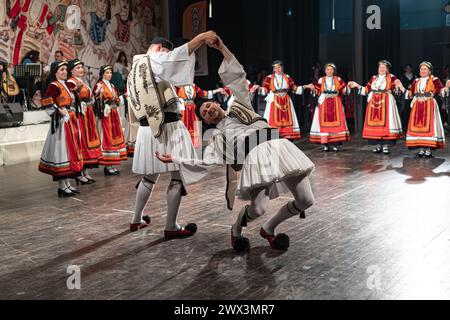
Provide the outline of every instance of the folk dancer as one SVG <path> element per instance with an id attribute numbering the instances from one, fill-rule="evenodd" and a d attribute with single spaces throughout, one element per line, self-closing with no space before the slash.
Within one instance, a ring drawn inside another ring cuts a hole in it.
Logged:
<path id="1" fill-rule="evenodd" d="M 346 83 L 339 77 L 335 76 L 337 67 L 332 62 L 324 65 L 325 76 L 319 79 L 316 84 L 311 84 L 307 86 L 314 94 L 318 96 L 318 104 L 315 109 L 310 135 L 310 142 L 323 145 L 323 151 L 326 152 L 331 149 L 335 152 L 339 151 L 338 146 L 345 142 L 350 140 L 350 135 L 347 124 L 344 108 L 342 101 L 342 96 L 349 93 Z"/>
<path id="2" fill-rule="evenodd" d="M 237 252 L 248 251 L 250 246 L 248 239 L 242 236 L 242 228 L 252 221 L 263 215 L 267 210 L 270 199 L 276 198 L 283 191 L 290 191 L 295 199 L 284 206 L 260 228 L 260 235 L 267 240 L 271 247 L 275 249 L 284 250 L 289 247 L 289 237 L 284 234 L 276 234 L 275 230 L 277 226 L 286 220 L 297 216 L 304 217 L 304 211 L 312 206 L 314 199 L 309 180 L 309 176 L 314 169 L 314 165 L 305 154 L 287 139 L 278 139 L 278 130 L 271 129 L 266 120 L 253 111 L 250 102 L 246 80 L 246 73 L 234 56 L 220 40 L 214 47 L 221 51 L 224 56 L 224 60 L 219 70 L 220 77 L 225 85 L 232 89 L 236 99 L 229 113 L 225 112 L 217 102 L 201 100 L 196 102 L 198 115 L 205 123 L 216 126 L 217 130 L 213 134 L 209 144 L 206 149 L 202 160 L 183 158 L 176 155 L 158 153 L 157 157 L 164 163 L 174 163 L 180 166 L 180 171 L 183 182 L 187 185 L 194 183 L 207 176 L 217 164 L 234 163 L 227 167 L 228 187 L 227 193 L 228 207 L 232 208 L 235 195 L 252 202 L 241 210 L 235 223 L 231 229 L 231 244 Z M 236 192 L 236 172 L 240 166 L 242 171 L 238 187 Z M 252 140 L 256 144 L 244 142 L 251 136 L 261 138 Z"/>
<path id="3" fill-rule="evenodd" d="M 406 141 L 406 146 L 411 149 L 419 149 L 417 157 L 432 158 L 432 150 L 441 149 L 445 147 L 445 134 L 439 110 L 439 106 L 435 98 L 438 95 L 445 97 L 449 95 L 450 85 L 450 80 L 446 82 L 445 88 L 438 77 L 433 76 L 433 65 L 429 62 L 425 61 L 420 64 L 420 78 L 416 79 L 408 91 L 399 80 L 396 84 L 401 91 L 406 94 L 405 99 L 412 98 L 411 109 Z"/>
<path id="4" fill-rule="evenodd" d="M 101 119 L 102 158 L 100 159 L 99 164 L 104 166 L 104 175 L 107 176 L 119 175 L 121 173 L 113 166 L 118 165 L 123 161 L 127 161 L 127 154 L 126 143 L 118 110 L 121 104 L 121 99 L 117 90 L 114 85 L 110 82 L 112 77 L 112 66 L 106 65 L 100 68 L 99 79 L 100 79 L 96 85 L 94 90 L 99 118 Z"/>
<path id="5" fill-rule="evenodd" d="M 183 107 L 181 115 L 182 116 L 182 120 L 188 130 L 195 149 L 202 146 L 202 131 L 200 121 L 197 117 L 195 113 L 195 106 L 194 102 L 195 98 L 199 97 L 211 99 L 213 98 L 214 94 L 220 93 L 225 96 L 225 90 L 221 88 L 206 91 L 194 84 L 190 84 L 192 85 L 187 85 L 177 88 L 177 94 L 183 103 Z"/>
<path id="6" fill-rule="evenodd" d="M 184 158 L 195 158 L 196 154 L 188 131 L 181 120 L 181 113 L 182 105 L 176 94 L 174 86 L 181 86 L 193 83 L 195 72 L 195 51 L 205 44 L 216 41 L 216 34 L 211 31 L 199 35 L 189 42 L 175 49 L 169 40 L 159 37 L 153 38 L 147 54 L 134 56 L 132 70 L 128 79 L 127 90 L 129 98 L 129 107 L 133 110 L 132 114 L 140 124 L 137 134 L 133 162 L 132 171 L 136 174 L 144 175 L 137 188 L 135 211 L 130 226 L 130 231 L 134 232 L 150 225 L 150 216 L 143 216 L 143 212 L 161 173 L 171 172 L 171 180 L 167 190 L 167 214 L 164 234 L 166 238 L 181 238 L 195 235 L 198 225 L 191 223 L 182 228 L 177 222 L 182 197 L 187 194 L 180 175 L 178 165 L 162 163 L 153 156 L 157 150 L 163 153 L 171 153 Z M 144 97 L 152 99 L 159 97 L 157 101 L 162 110 L 156 110 L 147 105 L 145 100 L 137 101 L 146 92 L 151 94 Z M 146 108 L 151 112 L 141 115 L 138 111 Z M 149 85 L 154 79 L 156 86 L 152 91 Z"/>
<path id="7" fill-rule="evenodd" d="M 272 128 L 278 128 L 282 137 L 293 140 L 299 140 L 301 137 L 300 129 L 293 102 L 289 95 L 289 92 L 299 95 L 303 94 L 303 86 L 297 86 L 292 78 L 288 75 L 284 73 L 284 69 L 283 62 L 279 60 L 272 62 L 273 74 L 266 77 L 259 92 L 262 96 L 267 95 L 266 100 L 266 107 L 264 117 Z"/>
<path id="8" fill-rule="evenodd" d="M 80 144 L 83 156 L 84 167 L 80 177 L 77 177 L 77 183 L 86 184 L 91 184 L 97 182 L 89 174 L 88 169 L 98 168 L 100 159 L 102 158 L 102 154 L 100 136 L 97 127 L 97 122 L 94 111 L 94 106 L 95 100 L 93 92 L 85 80 L 85 72 L 84 63 L 77 59 L 69 60 L 69 72 L 71 76 L 67 82 L 67 86 L 74 94 L 79 127 L 80 131 Z"/>
<path id="9" fill-rule="evenodd" d="M 395 98 L 394 99 L 393 92 L 395 89 L 396 76 L 390 73 L 392 66 L 388 61 L 383 60 L 378 63 L 378 74 L 373 76 L 365 87 L 362 86 L 353 81 L 349 82 L 349 88 L 358 88 L 360 95 L 368 96 L 368 102 L 363 132 L 363 138 L 367 139 L 370 145 L 374 145 L 373 153 L 390 153 L 389 147 L 397 143 L 395 142 L 403 137 L 401 121 Z"/>
<path id="10" fill-rule="evenodd" d="M 53 180 L 58 182 L 58 197 L 70 197 L 80 192 L 71 186 L 68 178 L 74 178 L 80 175 L 83 168 L 83 157 L 80 145 L 78 122 L 74 109 L 75 98 L 71 90 L 67 87 L 66 82 L 68 74 L 67 68 L 68 66 L 67 62 L 54 62 L 51 66 L 50 83 L 42 100 L 42 105 L 46 110 L 52 119 L 50 128 L 43 149 L 39 165 L 39 171 L 53 176 Z"/>

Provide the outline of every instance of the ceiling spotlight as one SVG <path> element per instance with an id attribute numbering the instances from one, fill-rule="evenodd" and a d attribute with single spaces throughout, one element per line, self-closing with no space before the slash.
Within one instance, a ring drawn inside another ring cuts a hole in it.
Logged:
<path id="1" fill-rule="evenodd" d="M 213 7 L 212 0 L 210 0 L 209 3 L 209 18 L 212 18 L 213 16 Z"/>

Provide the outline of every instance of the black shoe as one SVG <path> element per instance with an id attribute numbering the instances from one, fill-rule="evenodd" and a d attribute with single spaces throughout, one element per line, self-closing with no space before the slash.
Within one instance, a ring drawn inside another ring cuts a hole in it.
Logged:
<path id="1" fill-rule="evenodd" d="M 104 171 L 104 175 L 107 176 L 112 176 L 117 175 L 116 172 L 107 170 L 105 166 Z"/>
<path id="2" fill-rule="evenodd" d="M 88 178 L 86 177 L 91 184 L 96 183 L 96 180 L 91 178 Z"/>
<path id="3" fill-rule="evenodd" d="M 250 249 L 250 242 L 248 238 L 241 236 L 237 236 L 236 238 L 233 234 L 233 230 L 231 227 L 231 245 L 235 251 L 235 252 L 240 253 L 248 252 Z"/>
<path id="4" fill-rule="evenodd" d="M 75 195 L 73 192 L 71 192 L 69 188 L 67 188 L 63 190 L 62 189 L 58 189 L 58 197 L 71 197 Z"/>
<path id="5" fill-rule="evenodd" d="M 74 179 L 76 180 L 77 187 L 79 184 L 84 185 L 91 184 L 94 182 L 92 182 L 88 179 L 86 177 L 87 181 L 80 180 L 79 178 Z"/>
<path id="6" fill-rule="evenodd" d="M 338 147 L 334 146 L 333 146 L 332 150 L 334 150 L 332 151 L 336 153 L 340 151 L 339 150 Z"/>
<path id="7" fill-rule="evenodd" d="M 381 146 L 377 146 L 376 148 L 371 151 L 374 153 L 381 153 L 382 151 L 382 150 Z"/>
<path id="8" fill-rule="evenodd" d="M 77 189 L 73 188 L 73 190 L 70 186 L 68 189 L 73 193 L 76 194 L 80 194 L 80 191 Z"/>
<path id="9" fill-rule="evenodd" d="M 432 158 L 433 156 L 431 151 L 426 151 L 423 157 L 426 158 Z"/>
<path id="10" fill-rule="evenodd" d="M 415 155 L 418 157 L 424 157 L 425 155 L 425 151 L 421 150 L 420 152 Z"/>
<path id="11" fill-rule="evenodd" d="M 151 222 L 151 217 L 147 215 L 145 216 L 143 216 L 142 220 L 146 222 L 148 224 L 152 223 Z"/>

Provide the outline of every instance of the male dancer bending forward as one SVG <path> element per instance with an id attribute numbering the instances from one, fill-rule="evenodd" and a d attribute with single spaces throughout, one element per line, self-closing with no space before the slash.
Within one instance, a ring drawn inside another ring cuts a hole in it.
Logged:
<path id="1" fill-rule="evenodd" d="M 178 170 L 178 165 L 168 164 L 163 164 L 154 157 L 156 151 L 169 152 L 182 157 L 195 158 L 196 154 L 191 142 L 189 133 L 181 120 L 181 102 L 177 99 L 172 99 L 164 107 L 164 123 L 161 129 L 161 133 L 156 139 L 147 120 L 141 120 L 136 139 L 132 171 L 137 174 L 143 174 L 144 176 L 138 187 L 136 198 L 135 212 L 129 228 L 132 232 L 148 226 L 150 222 L 150 216 L 143 217 L 143 211 L 156 183 L 160 173 L 171 172 L 171 180 L 167 192 L 167 212 L 166 225 L 164 234 L 166 238 L 175 238 L 191 236 L 196 232 L 197 228 L 196 224 L 189 224 L 184 228 L 176 223 L 182 196 L 187 195 Z M 167 81 L 172 87 L 185 85 L 193 83 L 195 71 L 195 57 L 194 52 L 203 45 L 217 41 L 217 36 L 213 31 L 200 34 L 188 43 L 173 50 L 173 44 L 166 39 L 157 37 L 153 40 L 147 54 L 135 56 L 134 61 L 150 56 L 151 68 L 156 82 Z M 177 96 L 174 90 L 173 96 Z"/>
<path id="2" fill-rule="evenodd" d="M 250 247 L 248 239 L 242 236 L 242 228 L 249 222 L 261 216 L 267 211 L 269 200 L 277 197 L 280 191 L 290 191 L 295 199 L 289 202 L 264 224 L 260 230 L 260 235 L 267 240 L 272 248 L 282 250 L 289 248 L 289 237 L 284 234 L 276 235 L 275 228 L 284 221 L 295 216 L 304 217 L 304 211 L 313 205 L 314 199 L 309 180 L 309 176 L 314 169 L 314 165 L 306 155 L 287 139 L 271 138 L 262 143 L 258 142 L 255 147 L 249 150 L 249 138 L 241 138 L 258 135 L 262 137 L 270 136 L 273 131 L 264 119 L 254 112 L 250 102 L 245 72 L 234 56 L 219 39 L 217 43 L 211 46 L 221 51 L 224 56 L 224 60 L 219 70 L 219 74 L 225 86 L 229 87 L 234 92 L 236 99 L 229 112 L 224 112 L 216 102 L 208 101 L 197 101 L 197 114 L 205 123 L 213 125 L 217 128 L 205 150 L 202 161 L 194 159 L 186 159 L 174 155 L 157 153 L 156 155 L 163 163 L 175 163 L 179 165 L 183 182 L 187 185 L 198 181 L 206 176 L 216 164 L 223 164 L 225 159 L 241 157 L 242 171 L 236 195 L 242 199 L 251 201 L 250 205 L 245 206 L 240 212 L 231 230 L 231 241 L 233 248 L 237 251 L 247 251 Z"/>

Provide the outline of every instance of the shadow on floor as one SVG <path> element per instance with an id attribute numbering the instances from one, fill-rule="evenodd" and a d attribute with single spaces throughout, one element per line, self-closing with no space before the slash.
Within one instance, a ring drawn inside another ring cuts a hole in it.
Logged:
<path id="1" fill-rule="evenodd" d="M 395 167 L 389 164 L 385 169 L 386 171 L 393 170 L 402 175 L 408 176 L 405 182 L 408 184 L 421 184 L 426 182 L 427 178 L 436 178 L 445 176 L 450 177 L 450 172 L 441 172 L 435 173 L 434 171 L 440 166 L 445 163 L 446 159 L 436 158 L 425 159 L 414 157 L 407 157 L 403 158 L 403 162 L 401 167 Z"/>
<path id="2" fill-rule="evenodd" d="M 236 254 L 233 249 L 223 250 L 214 254 L 206 265 L 194 279 L 182 290 L 170 298 L 172 299 L 212 299 L 216 300 L 231 299 L 266 299 L 277 288 L 273 273 L 280 269 L 270 270 L 264 264 L 263 258 L 267 258 L 272 259 L 284 254 L 284 252 L 274 250 L 269 247 L 256 247 L 251 249 L 248 254 L 240 255 Z M 236 264 L 240 264 L 240 268 L 236 268 Z"/>

